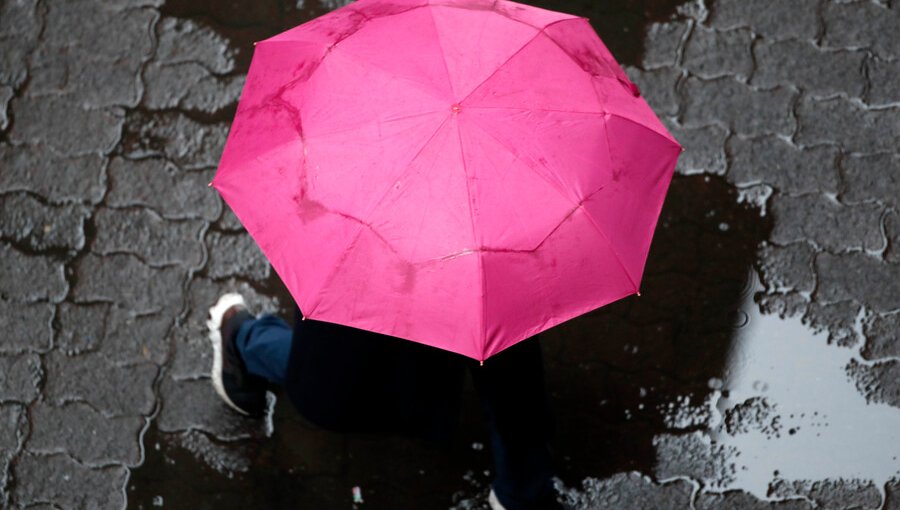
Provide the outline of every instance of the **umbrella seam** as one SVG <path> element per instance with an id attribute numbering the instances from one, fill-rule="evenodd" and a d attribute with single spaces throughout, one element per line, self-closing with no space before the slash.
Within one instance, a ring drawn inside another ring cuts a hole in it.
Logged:
<path id="1" fill-rule="evenodd" d="M 526 42 L 517 50 L 505 61 L 496 67 L 495 70 L 477 85 L 470 90 L 463 98 L 457 102 L 461 104 L 465 101 L 476 91 L 486 83 L 516 56 L 523 51 L 525 47 L 526 47 L 536 40 L 539 35 L 543 32 L 543 28 L 537 30 L 533 37 Z"/>
<path id="2" fill-rule="evenodd" d="M 453 85 L 453 81 L 450 75 L 449 67 L 444 50 L 434 14 L 433 9 L 428 9 L 429 16 L 431 18 L 436 40 L 444 67 L 448 84 L 450 89 L 451 94 L 455 103 L 456 93 Z M 429 0 L 428 7 L 432 7 Z"/>

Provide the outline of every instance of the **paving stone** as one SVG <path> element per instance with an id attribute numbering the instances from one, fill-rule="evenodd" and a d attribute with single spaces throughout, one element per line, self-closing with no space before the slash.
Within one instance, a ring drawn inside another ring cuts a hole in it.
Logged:
<path id="1" fill-rule="evenodd" d="M 700 492 L 696 497 L 693 506 L 694 510 L 811 510 L 815 507 L 809 502 L 803 500 L 767 501 L 760 500 L 751 494 L 741 491 L 728 491 L 721 494 Z"/>
<path id="2" fill-rule="evenodd" d="M 45 205 L 27 193 L 8 193 L 0 196 L 0 235 L 5 239 L 25 243 L 31 248 L 38 251 L 56 248 L 71 250 L 80 250 L 84 245 L 84 222 L 91 212 L 87 207 L 76 204 L 57 206 Z"/>
<path id="3" fill-rule="evenodd" d="M 855 383 L 858 389 L 870 403 L 882 403 L 896 407 L 900 407 L 900 360 L 895 359 L 865 364 L 852 358 L 845 368 L 847 374 Z"/>
<path id="4" fill-rule="evenodd" d="M 688 126 L 702 126 L 717 123 L 723 125 L 740 134 L 751 136 L 771 133 L 788 135 L 794 130 L 794 122 L 790 114 L 792 101 L 796 93 L 787 88 L 777 88 L 772 90 L 758 91 L 729 77 L 706 81 L 691 77 L 682 82 L 685 96 L 685 106 L 682 123 Z"/>
<path id="5" fill-rule="evenodd" d="M 61 154 L 72 155 L 83 155 L 100 152 L 105 153 L 111 151 L 119 141 L 124 117 L 123 112 L 116 109 L 108 109 L 98 110 L 79 104 L 73 96 L 16 97 L 11 103 L 11 108 L 15 121 L 8 132 L 9 139 L 15 143 L 42 144 L 52 148 Z M 84 136 L 87 131 L 92 136 Z"/>
<path id="6" fill-rule="evenodd" d="M 900 213 L 895 210 L 890 210 L 885 216 L 884 220 L 885 234 L 888 241 L 888 247 L 883 254 L 886 261 L 893 264 L 900 264 Z"/>
<path id="7" fill-rule="evenodd" d="M 146 67 L 143 75 L 145 86 L 145 92 L 143 100 L 145 106 L 152 109 L 161 109 L 172 108 L 201 111 L 207 113 L 214 113 L 237 102 L 242 91 L 246 75 L 219 77 L 212 74 L 202 65 L 190 62 L 180 64 L 164 65 L 153 63 Z"/>
<path id="8" fill-rule="evenodd" d="M 0 55 L 0 83 L 17 88 L 25 81 L 27 74 L 27 57 L 33 48 L 40 31 L 40 24 L 37 11 L 37 0 L 0 1 L 0 44 L 4 48 Z"/>
<path id="9" fill-rule="evenodd" d="M 17 404 L 0 404 L 0 504 L 6 509 L 8 502 L 7 488 L 9 465 L 14 456 L 20 451 L 27 421 L 25 408 Z"/>
<path id="10" fill-rule="evenodd" d="M 247 438 L 264 438 L 267 434 L 265 420 L 244 417 L 228 407 L 215 392 L 209 379 L 181 380 L 177 381 L 166 377 L 160 387 L 162 407 L 157 419 L 158 429 L 163 432 L 181 432 L 191 430 L 205 431 L 220 440 L 233 440 Z"/>
<path id="11" fill-rule="evenodd" d="M 3 332 L 3 340 L 0 344 L 0 354 L 9 354 L 25 352 L 44 352 L 50 349 L 52 342 L 51 322 L 53 318 L 53 305 L 46 303 L 23 303 L 0 297 L 0 328 Z"/>
<path id="12" fill-rule="evenodd" d="M 91 353 L 74 356 L 68 356 L 56 350 L 45 356 L 46 383 L 44 388 L 46 401 L 56 405 L 61 405 L 72 401 L 85 402 L 106 416 L 146 416 L 152 412 L 155 401 L 152 386 L 158 371 L 156 366 L 149 363 L 127 366 L 117 365 L 98 353 Z"/>
<path id="13" fill-rule="evenodd" d="M 126 417 L 106 418 L 86 404 L 76 402 L 57 407 L 44 402 L 33 408 L 31 414 L 32 431 L 25 448 L 30 452 L 42 454 L 65 453 L 82 463 L 89 465 L 122 464 L 136 467 L 142 459 L 139 435 L 144 426 L 144 417 Z"/>
<path id="14" fill-rule="evenodd" d="M 48 146 L 22 146 L 12 147 L 0 142 L 0 166 L 3 170 L 0 174 L 0 192 L 28 191 L 41 195 L 51 202 L 87 202 L 93 204 L 97 203 L 102 199 L 105 188 L 103 176 L 104 172 L 105 160 L 98 155 L 88 155 L 76 157 L 64 157 Z"/>
<path id="15" fill-rule="evenodd" d="M 80 304 L 65 302 L 58 306 L 58 320 L 59 328 L 55 343 L 56 348 L 67 354 L 72 355 L 98 350 L 105 335 L 106 324 L 110 308 L 110 303 Z"/>
<path id="16" fill-rule="evenodd" d="M 790 2 L 779 0 L 754 0 L 750 2 L 743 0 L 716 0 L 708 21 L 711 26 L 720 29 L 730 29 L 740 27 L 751 27 L 754 32 L 766 38 L 777 39 L 814 39 L 819 29 L 817 16 L 818 0 L 794 0 Z"/>
<path id="17" fill-rule="evenodd" d="M 845 93 L 853 97 L 860 97 L 865 87 L 865 77 L 863 73 L 863 61 L 866 55 L 864 51 L 826 51 L 807 41 L 785 40 L 772 42 L 761 41 L 754 45 L 753 49 L 757 67 L 750 82 L 754 86 L 768 88 L 780 85 L 793 85 L 808 93 L 816 95 L 827 95 L 839 93 Z"/>
<path id="18" fill-rule="evenodd" d="M 745 77 L 749 77 L 754 67 L 751 51 L 752 34 L 750 30 L 742 28 L 724 31 L 710 29 L 698 24 L 693 29 L 685 45 L 682 66 L 694 75 L 707 79 L 730 75 Z"/>
<path id="19" fill-rule="evenodd" d="M 236 233 L 237 232 L 245 232 L 245 229 L 243 225 L 230 207 L 225 204 L 222 208 L 222 212 L 216 224 L 217 229 L 223 231 Z"/>
<path id="20" fill-rule="evenodd" d="M 27 255 L 4 243 L 0 242 L 0 300 L 13 300 L 31 302 L 40 300 L 61 301 L 65 297 L 68 287 L 64 277 L 63 264 L 51 257 L 35 255 Z M 29 275 L 28 283 L 22 281 L 21 275 Z"/>
<path id="21" fill-rule="evenodd" d="M 105 203 L 113 207 L 143 206 L 151 208 L 158 214 L 167 219 L 204 219 L 210 221 L 216 220 L 220 216 L 222 202 L 217 193 L 207 186 L 215 174 L 215 169 L 196 171 L 181 171 L 173 164 L 162 158 L 151 158 L 139 160 L 132 160 L 116 157 L 110 161 L 108 172 L 109 191 Z"/>
<path id="22" fill-rule="evenodd" d="M 642 96 L 648 103 L 657 115 L 675 115 L 679 108 L 679 99 L 676 93 L 676 84 L 682 72 L 674 68 L 662 68 L 646 71 L 626 65 L 623 69 L 629 77 L 639 87 Z"/>
<path id="23" fill-rule="evenodd" d="M 867 103 L 874 105 L 884 105 L 900 103 L 900 89 L 897 85 L 900 80 L 900 61 L 897 60 L 889 61 L 877 58 L 870 58 L 867 62 L 867 66 L 870 88 L 866 97 Z"/>
<path id="24" fill-rule="evenodd" d="M 761 270 L 761 277 L 769 292 L 798 291 L 812 291 L 815 286 L 815 279 L 812 266 L 815 250 L 813 246 L 807 242 L 802 241 L 782 246 L 766 243 L 759 249 L 759 262 Z"/>
<path id="25" fill-rule="evenodd" d="M 20 354 L 22 355 L 0 356 L 0 402 L 11 402 L 30 403 L 39 396 L 39 386 L 42 375 L 40 360 L 35 354 Z"/>
<path id="26" fill-rule="evenodd" d="M 675 67 L 678 63 L 678 51 L 682 45 L 690 25 L 687 21 L 679 21 L 659 23 L 652 23 L 647 27 L 644 41 L 645 45 L 642 65 L 644 69 L 648 69 L 660 67 Z"/>
<path id="27" fill-rule="evenodd" d="M 719 126 L 713 125 L 697 128 L 687 128 L 671 123 L 667 126 L 672 135 L 681 143 L 685 150 L 679 157 L 675 171 L 685 176 L 700 173 L 722 175 L 726 172 L 727 166 L 726 156 L 723 148 L 729 132 Z"/>
<path id="28" fill-rule="evenodd" d="M 833 480 L 811 481 L 806 480 L 790 481 L 779 479 L 769 484 L 769 496 L 775 498 L 786 498 L 794 496 L 803 496 L 813 501 L 817 509 L 826 510 L 841 510 L 849 508 L 878 508 L 881 503 L 881 496 L 879 491 L 872 481 L 854 480 Z"/>
<path id="29" fill-rule="evenodd" d="M 895 150 L 900 143 L 900 108 L 877 110 L 867 110 L 841 97 L 824 100 L 818 100 L 807 97 L 802 97 L 796 110 L 800 127 L 795 139 L 800 143 L 811 145 L 823 143 L 839 144 L 851 152 L 869 153 Z"/>
<path id="30" fill-rule="evenodd" d="M 850 347 L 856 345 L 860 339 L 855 327 L 856 319 L 861 309 L 860 305 L 852 301 L 844 301 L 835 303 L 823 304 L 816 302 L 811 303 L 803 319 L 804 323 L 810 326 L 816 332 L 828 330 L 828 343 L 844 347 Z"/>
<path id="31" fill-rule="evenodd" d="M 834 252 L 853 250 L 877 251 L 883 249 L 885 244 L 881 231 L 880 221 L 882 210 L 880 205 L 872 203 L 863 203 L 855 205 L 843 205 L 819 193 L 794 196 L 780 196 L 772 201 L 771 212 L 777 220 L 770 236 L 772 242 L 783 245 L 806 240 L 810 240 L 822 248 Z"/>
<path id="32" fill-rule="evenodd" d="M 872 314 L 863 321 L 863 334 L 866 339 L 866 343 L 861 352 L 863 358 L 873 360 L 889 357 L 895 357 L 900 358 L 900 312 L 890 314 Z"/>
<path id="33" fill-rule="evenodd" d="M 885 204 L 900 208 L 900 154 L 874 154 L 872 155 L 849 155 L 842 160 L 844 186 L 841 195 L 842 200 L 848 202 L 859 202 L 877 200 Z"/>
<path id="34" fill-rule="evenodd" d="M 4 131 L 9 126 L 8 105 L 14 94 L 12 87 L 5 86 L 0 86 L 0 132 Z"/>
<path id="35" fill-rule="evenodd" d="M 792 195 L 809 193 L 814 191 L 837 193 L 839 181 L 837 163 L 838 148 L 829 146 L 820 146 L 802 149 L 776 136 L 768 135 L 752 139 L 737 137 L 729 137 L 726 147 L 731 163 L 728 173 L 729 180 L 739 187 L 760 183 L 768 184 L 783 194 Z"/>
<path id="36" fill-rule="evenodd" d="M 187 268 L 198 268 L 202 265 L 204 257 L 201 235 L 206 225 L 202 220 L 165 220 L 150 209 L 143 208 L 115 209 L 101 208 L 94 213 L 94 222 L 97 234 L 91 248 L 94 252 L 99 254 L 130 253 L 137 255 L 144 263 L 154 266 L 178 264 Z"/>
<path id="37" fill-rule="evenodd" d="M 900 477 L 894 477 L 885 484 L 885 490 L 886 496 L 884 505 L 882 510 L 900 510 Z"/>
<path id="38" fill-rule="evenodd" d="M 245 282 L 239 282 L 232 279 L 224 282 L 213 281 L 205 278 L 193 278 L 188 291 L 188 312 L 186 318 L 175 326 L 171 336 L 174 340 L 175 349 L 174 358 L 168 373 L 174 379 L 194 379 L 208 376 L 212 365 L 212 350 L 209 341 L 206 323 L 209 309 L 225 292 L 238 292 L 245 298 L 249 311 L 255 315 L 274 312 L 279 309 L 278 300 L 258 293 Z"/>
<path id="39" fill-rule="evenodd" d="M 75 271 L 77 282 L 73 290 L 74 300 L 78 302 L 92 302 L 99 301 L 114 302 L 140 313 L 152 313 L 157 312 L 174 314 L 180 311 L 183 303 L 182 286 L 186 276 L 186 270 L 173 266 L 158 269 L 149 267 L 138 260 L 135 256 L 124 254 L 100 256 L 91 253 L 75 261 Z"/>
<path id="40" fill-rule="evenodd" d="M 881 57 L 900 57 L 900 39 L 895 36 L 900 30 L 900 11 L 896 8 L 887 8 L 874 2 L 860 2 L 846 3 L 826 0 L 823 4 L 824 37 L 822 45 L 837 48 L 870 48 Z"/>
<path id="41" fill-rule="evenodd" d="M 106 357 L 118 363 L 129 364 L 135 364 L 149 361 L 158 365 L 163 365 L 170 356 L 169 332 L 174 321 L 171 316 L 160 314 L 136 314 L 129 310 L 118 307 L 113 307 L 106 323 L 106 331 L 103 339 L 101 351 Z"/>
<path id="42" fill-rule="evenodd" d="M 565 504 L 573 508 L 594 510 L 632 508 L 671 510 L 690 508 L 691 495 L 694 489 L 692 484 L 684 480 L 677 480 L 663 484 L 658 484 L 648 477 L 636 471 L 617 473 L 605 479 L 589 478 L 583 480 L 581 489 L 570 489 L 563 492 Z"/>
<path id="43" fill-rule="evenodd" d="M 698 431 L 688 434 L 657 434 L 652 440 L 657 453 L 654 475 L 656 479 L 665 479 L 673 477 L 690 477 L 710 487 L 722 487 L 733 483 L 736 471 L 734 461 L 737 451 L 734 447 L 711 443 L 709 436 Z"/>
<path id="44" fill-rule="evenodd" d="M 771 293 L 760 296 L 758 301 L 761 311 L 766 314 L 776 315 L 783 319 L 789 317 L 801 316 L 805 314 L 810 302 L 809 298 L 798 292 L 793 291 L 784 293 Z"/>
<path id="45" fill-rule="evenodd" d="M 195 457 L 211 468 L 228 477 L 232 477 L 236 474 L 249 472 L 254 466 L 246 445 L 239 443 L 220 444 L 211 440 L 207 434 L 197 431 L 190 431 L 176 436 L 175 442 L 178 446 L 187 450 Z"/>
<path id="46" fill-rule="evenodd" d="M 267 260 L 257 245 L 249 235 L 242 234 L 238 235 L 224 235 L 210 230 L 206 237 L 209 258 L 207 274 L 213 278 L 222 278 L 232 276 L 242 276 L 259 280 L 264 280 L 270 275 L 271 267 Z"/>
<path id="47" fill-rule="evenodd" d="M 202 64 L 213 73 L 221 75 L 231 72 L 234 68 L 234 52 L 230 47 L 227 39 L 210 28 L 194 21 L 170 17 L 166 17 L 160 20 L 157 26 L 157 32 L 159 41 L 155 56 L 154 61 L 166 64 L 173 64 L 194 62 Z"/>
<path id="48" fill-rule="evenodd" d="M 124 488 L 128 478 L 128 469 L 122 466 L 114 466 L 99 468 L 84 467 L 65 455 L 54 455 L 50 456 L 23 454 L 13 468 L 13 475 L 16 480 L 28 480 L 30 483 L 16 483 L 12 497 L 20 505 L 26 506 L 33 503 L 52 502 L 64 508 L 73 508 L 99 510 L 119 510 L 125 507 L 125 492 Z"/>
<path id="49" fill-rule="evenodd" d="M 817 300 L 831 302 L 853 299 L 867 306 L 877 312 L 888 312 L 900 308 L 900 267 L 883 263 L 876 257 L 860 252 L 836 255 L 825 252 L 817 255 L 815 261 L 815 269 L 819 279 L 819 284 L 815 294 Z"/>
<path id="50" fill-rule="evenodd" d="M 123 143 L 123 149 L 126 156 L 136 159 L 152 156 L 164 156 L 184 169 L 191 169 L 216 167 L 222 152 L 229 128 L 226 123 L 204 124 L 197 122 L 178 112 L 169 112 L 149 113 L 138 111 L 131 111 L 128 116 L 125 126 L 125 135 Z"/>

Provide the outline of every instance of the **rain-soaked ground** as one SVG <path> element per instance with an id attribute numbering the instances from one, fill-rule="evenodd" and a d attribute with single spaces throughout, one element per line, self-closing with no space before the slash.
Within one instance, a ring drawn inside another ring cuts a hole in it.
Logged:
<path id="1" fill-rule="evenodd" d="M 818 489 L 791 484 L 824 479 L 861 479 L 850 489 L 867 508 L 880 505 L 880 487 L 900 467 L 900 414 L 894 406 L 868 402 L 846 371 L 855 351 L 829 342 L 827 332 L 816 333 L 797 318 L 760 313 L 758 303 L 765 289 L 759 281 L 758 245 L 770 238 L 774 219 L 719 176 L 677 175 L 671 184 L 649 258 L 640 297 L 630 297 L 543 333 L 549 387 L 558 424 L 553 449 L 562 482 L 577 487 L 587 477 L 602 478 L 625 471 L 654 472 L 658 480 L 689 476 L 704 483 L 706 492 L 742 488 L 760 498 L 791 499 Z M 489 450 L 475 394 L 468 385 L 460 436 L 448 449 L 408 439 L 329 433 L 308 425 L 279 395 L 267 438 L 228 445 L 200 434 L 175 441 L 152 426 L 144 438 L 146 460 L 128 482 L 128 499 L 132 508 L 374 508 L 478 508 L 490 478 Z M 251 43 L 324 13 L 332 6 L 302 1 L 297 5 L 269 2 L 200 2 L 184 0 L 166 3 L 163 14 L 204 22 L 231 39 L 239 69 L 249 65 Z M 541 6 L 588 16 L 615 56 L 624 64 L 639 65 L 647 24 L 674 16 L 678 1 L 538 2 Z M 274 277 L 253 286 L 287 304 L 290 299 Z M 352 486 L 360 486 L 364 503 L 354 505 L 350 494 Z"/>

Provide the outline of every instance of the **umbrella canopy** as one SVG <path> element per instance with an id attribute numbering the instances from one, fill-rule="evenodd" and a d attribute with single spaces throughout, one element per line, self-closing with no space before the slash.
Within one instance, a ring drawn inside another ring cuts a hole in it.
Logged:
<path id="1" fill-rule="evenodd" d="M 638 291 L 653 232 L 681 149 L 631 83 L 585 18 L 500 0 L 361 0 L 256 44 L 250 70 L 213 184 L 259 245 L 307 318 L 332 322 L 420 342 L 482 360 L 545 329 Z"/>

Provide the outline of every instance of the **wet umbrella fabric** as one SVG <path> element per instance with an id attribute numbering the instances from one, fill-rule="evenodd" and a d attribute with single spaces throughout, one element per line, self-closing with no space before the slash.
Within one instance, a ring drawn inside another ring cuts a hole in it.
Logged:
<path id="1" fill-rule="evenodd" d="M 501 0 L 361 0 L 257 44 L 237 111 L 213 184 L 269 259 L 307 318 L 341 324 L 427 344 L 481 360 L 559 323 L 638 292 L 651 240 L 680 149 L 584 18 Z"/>

